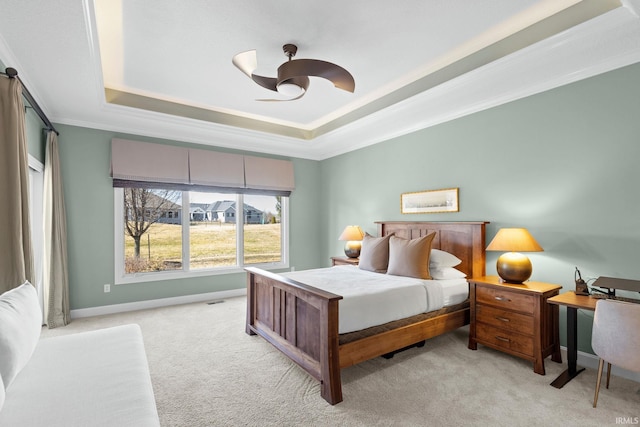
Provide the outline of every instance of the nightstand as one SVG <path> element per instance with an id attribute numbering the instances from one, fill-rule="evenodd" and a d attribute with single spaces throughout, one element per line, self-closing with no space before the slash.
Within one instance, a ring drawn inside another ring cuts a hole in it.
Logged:
<path id="1" fill-rule="evenodd" d="M 351 258 L 344 256 L 337 256 L 335 257 L 331 257 L 332 262 L 332 266 L 341 265 L 353 265 L 357 266 L 359 263 L 359 258 Z"/>
<path id="2" fill-rule="evenodd" d="M 528 281 L 522 284 L 502 283 L 497 275 L 468 279 L 470 286 L 470 312 L 469 349 L 476 350 L 478 343 L 533 362 L 534 372 L 545 375 L 544 359 L 551 355 L 554 362 L 561 363 L 558 322 L 558 307 L 547 303 L 547 299 L 558 294 L 562 286 L 554 284 Z"/>

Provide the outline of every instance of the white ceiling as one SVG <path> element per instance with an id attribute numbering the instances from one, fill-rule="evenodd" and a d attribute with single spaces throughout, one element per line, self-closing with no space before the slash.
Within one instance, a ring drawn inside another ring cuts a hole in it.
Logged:
<path id="1" fill-rule="evenodd" d="M 368 0 L 305 2 L 290 0 L 235 1 L 180 0 L 54 0 L 44 1 L 0 0 L 0 60 L 16 70 L 52 122 L 311 159 L 324 159 L 493 106 L 640 61 L 640 0 L 402 0 Z M 308 92 L 301 100 L 286 102 L 262 102 L 255 99 L 279 96 L 257 85 L 230 63 L 234 54 L 257 48 L 258 74 L 275 77 L 277 67 L 286 60 L 281 48 L 286 42 L 298 45 L 297 58 L 312 58 L 333 62 L 349 70 L 357 82 L 354 94 L 340 90 L 324 79 L 312 78 Z"/>

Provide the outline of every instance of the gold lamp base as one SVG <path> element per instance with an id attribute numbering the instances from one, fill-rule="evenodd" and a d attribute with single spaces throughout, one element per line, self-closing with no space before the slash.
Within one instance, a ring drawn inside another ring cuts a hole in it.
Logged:
<path id="1" fill-rule="evenodd" d="M 529 279 L 532 273 L 532 265 L 528 257 L 520 253 L 514 252 L 508 252 L 503 254 L 498 258 L 496 267 L 498 274 L 503 281 L 508 283 L 521 284 L 528 279 Z"/>
<path id="2" fill-rule="evenodd" d="M 361 250 L 361 241 L 347 241 L 345 245 L 345 255 L 350 258 L 358 258 L 360 254 Z"/>

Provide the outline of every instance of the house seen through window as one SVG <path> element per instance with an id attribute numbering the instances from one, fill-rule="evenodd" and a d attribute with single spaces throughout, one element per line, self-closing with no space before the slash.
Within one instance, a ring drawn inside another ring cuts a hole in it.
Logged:
<path id="1" fill-rule="evenodd" d="M 220 193 L 138 188 L 116 189 L 122 193 L 122 229 L 124 235 L 122 253 L 124 276 L 145 273 L 174 271 L 193 272 L 256 264 L 283 264 L 285 257 L 283 239 L 286 220 L 283 210 L 287 197 L 282 196 Z"/>

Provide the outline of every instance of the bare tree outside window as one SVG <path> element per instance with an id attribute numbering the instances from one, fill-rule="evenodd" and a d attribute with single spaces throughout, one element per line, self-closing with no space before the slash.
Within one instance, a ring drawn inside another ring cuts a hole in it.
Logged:
<path id="1" fill-rule="evenodd" d="M 148 231 L 151 226 L 162 218 L 167 216 L 165 212 L 169 212 L 168 218 L 172 218 L 173 211 L 177 207 L 176 203 L 180 198 L 182 192 L 171 190 L 154 190 L 139 188 L 124 188 L 124 197 L 125 231 L 134 241 L 134 256 L 140 258 L 140 245 L 141 237 Z"/>
<path id="2" fill-rule="evenodd" d="M 277 215 L 277 220 L 279 221 L 281 217 L 282 203 L 282 197 L 280 196 L 275 196 L 276 200 L 276 202 L 275 207 Z"/>
<path id="3" fill-rule="evenodd" d="M 141 249 L 143 236 L 148 233 L 151 227 L 158 222 L 179 225 L 181 220 L 179 215 L 174 214 L 180 211 L 181 191 L 138 188 L 124 188 L 124 234 L 133 240 L 133 259 L 127 259 L 127 273 L 158 269 L 149 266 L 147 262 L 141 263 Z"/>

